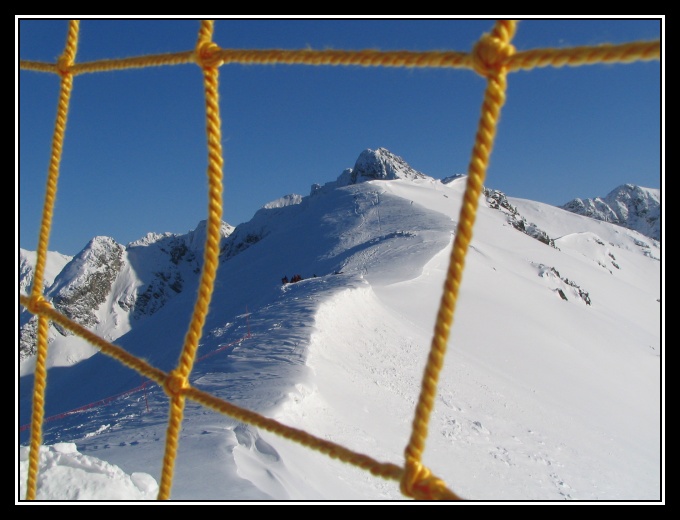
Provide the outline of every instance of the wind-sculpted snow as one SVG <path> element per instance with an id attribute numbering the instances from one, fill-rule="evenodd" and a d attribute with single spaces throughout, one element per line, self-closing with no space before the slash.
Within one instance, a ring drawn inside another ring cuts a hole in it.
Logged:
<path id="1" fill-rule="evenodd" d="M 73 443 L 58 443 L 50 447 L 41 447 L 39 456 L 42 464 L 45 469 L 41 477 L 44 483 L 37 495 L 36 500 L 49 499 L 53 493 L 58 492 L 66 500 L 145 500 L 154 499 L 158 492 L 158 484 L 150 475 L 143 473 L 126 474 L 119 468 L 104 461 L 82 455 Z M 28 448 L 20 448 L 20 482 L 23 489 L 28 473 Z M 58 488 L 54 489 L 51 484 L 53 480 Z"/>
<path id="2" fill-rule="evenodd" d="M 302 201 L 303 196 L 296 194 L 290 194 L 275 200 L 268 203 L 263 206 L 264 209 L 269 209 L 298 204 Z"/>

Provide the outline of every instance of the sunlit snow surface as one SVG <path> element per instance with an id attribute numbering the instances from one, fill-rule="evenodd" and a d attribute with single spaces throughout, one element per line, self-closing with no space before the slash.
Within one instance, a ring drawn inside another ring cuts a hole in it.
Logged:
<path id="1" fill-rule="evenodd" d="M 424 464 L 458 494 L 473 501 L 658 501 L 662 495 L 661 406 L 661 255 L 658 243 L 637 233 L 532 201 L 509 199 L 521 214 L 556 241 L 553 248 L 518 231 L 482 198 L 465 267 L 423 457 Z M 319 190 L 312 196 L 264 208 L 244 227 L 261 232 L 262 239 L 222 263 L 190 384 L 235 404 L 385 462 L 402 465 L 446 274 L 465 178 L 447 184 L 431 179 L 376 181 Z M 49 371 L 38 500 L 154 500 L 160 480 L 169 412 L 167 398 L 159 387 L 103 355 L 96 354 L 70 367 L 53 367 Z M 407 501 L 396 483 L 289 441 L 187 401 L 170 498 L 180 501 Z M 115 343 L 164 370 L 172 370 L 178 359 L 197 293 L 189 289 L 151 317 L 118 338 Z M 32 374 L 20 380 L 19 426 L 30 424 Z M 25 499 L 27 449 L 21 446 L 18 498 Z M 300 273 L 305 280 L 282 286 L 281 277 Z M 20 445 L 28 446 L 29 429 L 20 430 Z M 75 413 L 66 413 L 91 403 L 102 403 Z"/>

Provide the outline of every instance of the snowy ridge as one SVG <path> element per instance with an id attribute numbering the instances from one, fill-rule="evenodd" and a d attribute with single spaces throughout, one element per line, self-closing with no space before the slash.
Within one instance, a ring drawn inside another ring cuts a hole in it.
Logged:
<path id="1" fill-rule="evenodd" d="M 302 196 L 295 194 L 290 194 L 275 200 L 268 203 L 263 206 L 264 209 L 269 209 L 278 208 L 290 205 L 299 204 L 302 200 Z"/>
<path id="2" fill-rule="evenodd" d="M 456 493 L 471 500 L 654 500 L 660 498 L 660 456 L 661 254 L 659 242 L 617 225 L 583 217 L 556 207 L 490 192 L 482 195 L 456 307 L 447 356 L 440 377 L 423 462 Z M 337 181 L 312 188 L 311 196 L 286 198 L 264 208 L 224 239 L 211 304 L 190 384 L 224 400 L 383 461 L 401 465 L 428 354 L 465 186 L 464 176 L 445 183 L 426 176 L 412 176 L 347 183 Z M 172 500 L 405 500 L 397 484 L 259 429 L 188 402 L 183 423 Z M 140 392 L 44 424 L 44 444 L 73 443 L 78 453 L 117 466 L 126 475 L 144 475 L 143 487 L 128 492 L 133 501 L 159 481 L 168 413 L 168 396 L 154 384 Z M 184 288 L 117 338 L 116 344 L 165 371 L 177 364 L 197 293 L 187 278 L 197 261 L 175 236 L 125 250 L 130 268 L 145 282 L 167 278 L 172 285 L 176 266 L 184 281 Z M 67 367 L 51 367 L 45 417 L 52 417 L 140 386 L 139 375 L 105 356 L 96 353 Z M 32 378 L 24 377 L 20 386 L 19 422 L 30 423 Z M 52 501 L 60 496 L 44 482 L 42 498 Z M 282 285 L 281 276 L 300 273 L 302 281 Z M 542 231 L 553 243 L 526 232 L 528 228 Z M 26 446 L 28 431 L 21 431 L 20 442 Z M 141 263 L 153 253 L 154 263 Z"/>

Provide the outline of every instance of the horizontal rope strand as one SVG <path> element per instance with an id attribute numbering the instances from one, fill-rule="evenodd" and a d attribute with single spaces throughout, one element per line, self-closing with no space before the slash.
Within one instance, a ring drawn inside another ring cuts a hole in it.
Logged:
<path id="1" fill-rule="evenodd" d="M 558 49 L 540 49 L 518 52 L 508 59 L 506 64 L 508 71 L 519 70 L 529 70 L 534 68 L 551 66 L 556 67 L 611 63 L 630 63 L 636 61 L 651 61 L 660 59 L 660 40 L 645 42 L 634 42 L 616 45 L 606 44 L 595 46 L 587 46 Z"/>
<path id="2" fill-rule="evenodd" d="M 31 308 L 31 299 L 24 295 L 20 295 L 20 303 L 32 313 L 48 317 L 50 320 L 59 324 L 66 329 L 81 337 L 97 348 L 103 353 L 120 361 L 129 367 L 135 370 L 142 375 L 162 385 L 165 380 L 166 376 L 164 372 L 155 368 L 142 360 L 134 356 L 123 349 L 103 339 L 79 324 L 71 320 L 51 307 L 49 304 L 42 305 L 38 312 Z"/>
<path id="3" fill-rule="evenodd" d="M 188 387 L 183 392 L 186 397 L 214 410 L 244 422 L 294 441 L 304 446 L 314 449 L 331 457 L 370 471 L 373 475 L 382 477 L 386 479 L 399 480 L 404 470 L 395 464 L 379 462 L 368 456 L 352 451 L 345 447 L 324 439 L 319 438 L 305 431 L 290 427 L 251 411 L 239 407 L 193 387 Z"/>
<path id="4" fill-rule="evenodd" d="M 302 49 L 298 50 L 274 49 L 223 49 L 217 48 L 213 54 L 222 60 L 222 64 L 277 64 L 416 68 L 463 68 L 472 69 L 471 53 L 454 51 L 383 51 L 372 49 L 354 51 L 329 49 L 323 50 Z M 539 67 L 609 63 L 625 63 L 660 59 L 660 40 L 612 44 L 604 44 L 593 46 L 581 46 L 561 49 L 555 48 L 536 49 L 516 52 L 506 63 L 508 72 Z M 118 70 L 193 63 L 197 62 L 195 50 L 182 52 L 83 62 L 73 65 L 69 70 L 72 75 Z M 58 64 L 20 59 L 20 69 L 40 72 L 59 73 Z"/>

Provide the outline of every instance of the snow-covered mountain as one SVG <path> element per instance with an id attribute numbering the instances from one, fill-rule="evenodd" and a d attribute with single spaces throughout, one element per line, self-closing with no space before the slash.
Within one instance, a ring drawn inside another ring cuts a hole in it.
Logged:
<path id="1" fill-rule="evenodd" d="M 656 500 L 661 493 L 661 252 L 659 242 L 636 231 L 486 188 L 481 198 L 431 422 L 423 462 L 461 496 L 473 500 Z M 291 194 L 271 202 L 234 230 L 225 225 L 218 274 L 190 384 L 220 398 L 379 460 L 402 465 L 465 188 L 466 176 L 439 181 L 417 171 L 386 149 L 367 150 L 334 181 L 313 185 L 308 196 Z M 187 235 L 151 235 L 125 247 L 97 237 L 58 274 L 46 293 L 56 307 L 162 371 L 176 366 L 194 306 L 201 255 L 200 229 Z M 172 495 L 173 500 L 402 500 L 399 485 L 193 403 L 186 404 Z M 80 452 L 116 464 L 126 475 L 149 475 L 159 482 L 169 401 L 161 388 L 148 384 L 135 372 L 100 353 L 73 355 L 73 336 L 63 336 L 55 329 L 45 405 L 44 444 L 73 443 Z M 30 356 L 22 362 L 19 401 L 20 444 L 27 445 L 33 383 Z M 43 494 L 53 500 L 59 479 L 56 472 L 54 484 L 45 476 Z M 61 444 L 53 453 L 73 453 L 75 448 Z M 282 278 L 298 274 L 301 282 L 282 284 Z"/>
<path id="2" fill-rule="evenodd" d="M 661 241 L 661 195 L 659 189 L 646 188 L 629 184 L 624 184 L 614 189 L 605 198 L 585 199 L 577 198 L 561 206 L 565 210 L 599 220 L 616 224 L 639 232 L 658 241 Z"/>
<path id="3" fill-rule="evenodd" d="M 155 313 L 187 286 L 194 287 L 198 277 L 204 244 L 206 221 L 201 221 L 195 230 L 185 235 L 150 233 L 143 238 L 124 246 L 109 237 L 100 236 L 92 239 L 79 254 L 72 258 L 52 253 L 48 257 L 49 270 L 45 277 L 46 295 L 56 309 L 111 341 L 126 333 L 139 321 Z M 50 364 L 68 365 L 95 352 L 89 346 L 57 324 L 51 324 L 49 334 L 52 350 Z M 23 308 L 20 315 L 19 359 L 30 371 L 36 346 L 37 319 Z M 31 290 L 35 252 L 21 251 L 20 291 L 26 294 Z M 223 222 L 222 236 L 227 237 L 234 228 Z M 65 360 L 59 354 L 63 351 L 70 351 Z"/>
<path id="4" fill-rule="evenodd" d="M 33 282 L 36 259 L 36 252 L 26 250 L 20 247 L 19 256 L 19 275 L 18 280 L 20 293 L 27 294 L 30 292 Z M 60 273 L 63 268 L 73 257 L 56 252 L 48 251 L 44 275 L 43 287 L 49 287 L 53 282 L 55 277 Z"/>
<path id="5" fill-rule="evenodd" d="M 354 184 L 370 180 L 418 179 L 430 178 L 422 173 L 415 170 L 400 157 L 383 148 L 379 148 L 376 150 L 366 149 L 358 157 L 353 168 L 347 168 L 338 179 L 338 184 L 342 185 L 349 184 Z"/>

